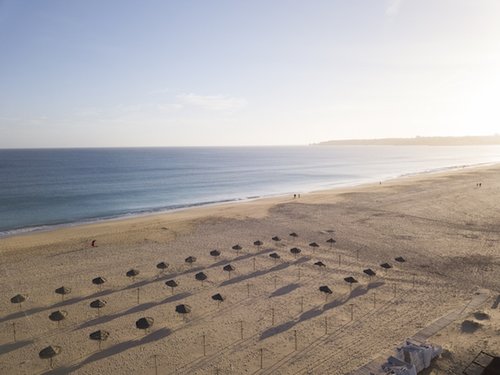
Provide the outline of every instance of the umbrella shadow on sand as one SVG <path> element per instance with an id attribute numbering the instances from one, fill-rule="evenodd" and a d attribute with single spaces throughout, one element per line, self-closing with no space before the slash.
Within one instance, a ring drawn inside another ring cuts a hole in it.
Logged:
<path id="1" fill-rule="evenodd" d="M 23 347 L 34 343 L 34 341 L 32 340 L 22 340 L 24 341 L 20 341 L 12 342 L 0 345 L 0 353 L 5 354 Z"/>
<path id="2" fill-rule="evenodd" d="M 291 292 L 299 288 L 301 285 L 296 283 L 292 283 L 282 287 L 274 291 L 269 297 L 270 298 L 276 297 L 278 296 L 282 296 Z"/>
<path id="3" fill-rule="evenodd" d="M 162 300 L 158 302 L 149 302 L 134 306 L 131 308 L 114 314 L 102 316 L 88 321 L 83 323 L 74 329 L 77 330 L 82 329 L 94 326 L 99 324 L 103 324 L 127 315 L 132 314 L 138 313 L 166 303 L 175 302 L 191 296 L 192 294 L 188 292 L 184 292 L 169 297 Z"/>
<path id="4" fill-rule="evenodd" d="M 318 306 L 310 309 L 300 314 L 298 318 L 294 319 L 273 327 L 271 327 L 264 331 L 260 336 L 260 340 L 262 340 L 287 331 L 296 325 L 302 322 L 315 318 L 332 309 L 346 304 L 351 299 L 366 294 L 370 290 L 384 285 L 384 282 L 374 282 L 369 284 L 364 287 L 360 286 L 353 290 L 347 295 L 327 303 L 322 306 Z"/>
<path id="5" fill-rule="evenodd" d="M 286 269 L 292 265 L 296 265 L 304 263 L 311 259 L 308 257 L 302 257 L 292 262 L 285 262 L 277 265 L 268 269 L 260 270 L 247 274 L 234 277 L 219 284 L 219 286 L 225 286 L 234 284 L 265 275 L 274 272 L 280 271 Z"/>
<path id="6" fill-rule="evenodd" d="M 103 359 L 123 352 L 138 346 L 145 345 L 149 343 L 164 339 L 172 333 L 173 331 L 167 328 L 161 328 L 139 339 L 131 340 L 116 344 L 100 351 L 94 352 L 81 362 L 72 366 L 66 367 L 61 367 L 45 373 L 46 375 L 65 374 L 71 373 L 81 368 L 86 365 Z"/>

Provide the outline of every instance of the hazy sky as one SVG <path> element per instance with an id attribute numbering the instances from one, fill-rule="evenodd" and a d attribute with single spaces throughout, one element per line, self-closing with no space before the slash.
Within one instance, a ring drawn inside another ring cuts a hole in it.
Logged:
<path id="1" fill-rule="evenodd" d="M 307 144 L 330 139 L 448 135 L 486 135 L 500 132 L 500 0 L 324 0 L 179 1 L 0 0 L 0 147 L 148 146 Z"/>

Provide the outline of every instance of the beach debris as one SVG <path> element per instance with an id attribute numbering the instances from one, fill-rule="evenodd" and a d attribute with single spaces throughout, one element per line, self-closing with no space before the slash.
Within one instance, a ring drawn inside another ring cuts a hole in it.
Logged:
<path id="1" fill-rule="evenodd" d="M 224 301 L 224 300 L 223 296 L 219 293 L 216 294 L 211 296 L 212 300 L 217 301 L 218 305 L 219 307 L 220 305 L 220 303 Z"/>
<path id="2" fill-rule="evenodd" d="M 210 251 L 209 255 L 210 253 L 210 257 L 211 256 L 215 258 L 219 257 L 221 254 L 222 253 L 218 250 L 214 249 L 215 250 Z"/>
<path id="3" fill-rule="evenodd" d="M 59 328 L 59 326 L 61 321 L 65 319 L 68 314 L 66 311 L 62 310 L 58 310 L 53 312 L 49 315 L 49 320 L 56 322 L 57 322 Z"/>
<path id="4" fill-rule="evenodd" d="M 398 257 L 397 258 L 396 256 L 395 261 L 402 263 L 406 262 L 405 258 L 404 258 L 401 256 Z"/>
<path id="5" fill-rule="evenodd" d="M 126 276 L 130 278 L 132 278 L 133 281 L 135 281 L 135 278 L 138 274 L 139 276 L 139 271 L 135 269 L 130 269 L 130 270 L 126 272 Z"/>
<path id="6" fill-rule="evenodd" d="M 229 280 L 231 277 L 231 272 L 235 270 L 235 268 L 230 264 L 229 264 L 223 267 L 224 272 L 225 271 L 228 272 L 229 276 Z"/>
<path id="7" fill-rule="evenodd" d="M 94 240 L 91 241 L 91 247 L 97 247 L 95 238 Z"/>
<path id="8" fill-rule="evenodd" d="M 90 340 L 97 341 L 98 343 L 98 349 L 101 350 L 101 346 L 102 342 L 106 341 L 109 337 L 110 333 L 107 331 L 103 330 L 99 330 L 89 334 L 89 336 Z"/>
<path id="9" fill-rule="evenodd" d="M 188 263 L 192 268 L 192 265 L 196 262 L 197 258 L 193 256 L 188 256 L 190 257 L 185 258 L 185 263 Z"/>
<path id="10" fill-rule="evenodd" d="M 399 347 L 397 347 L 395 355 L 388 358 L 386 363 L 382 365 L 382 368 L 386 370 L 392 370 L 396 374 L 417 374 L 430 366 L 433 359 L 439 356 L 442 352 L 442 347 L 438 345 L 434 345 L 427 343 L 416 342 L 409 339 Z M 407 372 L 402 372 L 403 368 Z"/>
<path id="11" fill-rule="evenodd" d="M 336 240 L 332 238 L 329 239 L 325 241 L 330 244 L 330 248 L 332 248 L 334 243 L 336 243 Z"/>
<path id="12" fill-rule="evenodd" d="M 376 276 L 376 272 L 369 268 L 368 269 L 364 269 L 363 272 L 364 273 L 370 277 L 370 278 L 374 276 Z"/>
<path id="13" fill-rule="evenodd" d="M 98 285 L 100 291 L 102 289 L 102 285 L 106 283 L 107 281 L 107 279 L 103 277 L 97 277 L 91 280 L 94 285 Z"/>
<path id="14" fill-rule="evenodd" d="M 90 307 L 96 309 L 97 309 L 97 315 L 99 318 L 100 314 L 100 309 L 106 306 L 107 302 L 104 300 L 96 299 L 98 300 L 95 300 L 90 303 Z"/>
<path id="15" fill-rule="evenodd" d="M 191 308 L 189 305 L 185 304 L 181 304 L 176 306 L 175 311 L 182 316 L 184 321 L 186 321 L 187 314 L 191 313 Z"/>
<path id="16" fill-rule="evenodd" d="M 61 353 L 62 349 L 60 346 L 51 346 L 53 345 L 46 347 L 39 352 L 39 357 L 42 359 L 48 359 L 49 361 L 49 366 L 52 370 L 53 366 L 53 358 L 59 354 Z"/>
<path id="17" fill-rule="evenodd" d="M 318 261 L 314 263 L 314 265 L 319 267 L 321 268 L 325 268 L 326 266 L 323 262 L 319 261 Z"/>
<path id="18" fill-rule="evenodd" d="M 328 286 L 324 285 L 319 287 L 319 291 L 325 294 L 325 301 L 327 301 L 328 296 L 334 293 L 332 291 Z"/>
<path id="19" fill-rule="evenodd" d="M 174 288 L 176 288 L 179 284 L 173 279 L 169 280 L 164 283 L 169 287 L 171 288 L 172 296 L 174 292 Z"/>
<path id="20" fill-rule="evenodd" d="M 64 300 L 64 296 L 71 293 L 71 289 L 67 287 L 63 286 L 59 287 L 60 288 L 55 289 L 55 293 L 61 295 L 62 300 Z"/>
<path id="21" fill-rule="evenodd" d="M 22 303 L 26 301 L 28 297 L 26 295 L 20 294 L 18 294 L 16 295 L 10 299 L 11 303 L 14 304 L 19 304 L 20 311 L 22 308 Z"/>
<path id="22" fill-rule="evenodd" d="M 201 281 L 203 287 L 203 282 L 207 279 L 207 275 L 205 273 L 201 272 L 200 272 L 196 274 L 195 277 L 196 280 Z"/>
<path id="23" fill-rule="evenodd" d="M 281 238 L 277 236 L 273 236 L 275 237 L 272 237 L 272 240 L 276 242 L 280 242 L 281 240 Z"/>
<path id="24" fill-rule="evenodd" d="M 293 257 L 297 258 L 297 255 L 301 253 L 301 249 L 300 249 L 296 247 L 295 247 L 291 249 L 290 248 L 290 252 L 295 256 Z"/>

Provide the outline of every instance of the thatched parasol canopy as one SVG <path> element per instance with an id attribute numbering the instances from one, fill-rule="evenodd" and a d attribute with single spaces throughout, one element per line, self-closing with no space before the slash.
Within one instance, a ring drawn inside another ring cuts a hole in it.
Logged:
<path id="1" fill-rule="evenodd" d="M 395 261 L 402 263 L 406 262 L 405 258 L 404 258 L 400 256 L 398 257 L 397 258 L 396 256 Z"/>
<path id="2" fill-rule="evenodd" d="M 181 304 L 176 306 L 175 311 L 180 314 L 187 314 L 191 312 L 191 307 L 189 305 L 183 304 Z"/>
<path id="3" fill-rule="evenodd" d="M 223 267 L 223 269 L 224 271 L 231 272 L 235 270 L 235 268 L 230 264 L 229 264 Z"/>
<path id="4" fill-rule="evenodd" d="M 91 308 L 95 308 L 99 309 L 105 307 L 105 305 L 108 303 L 104 300 L 102 300 L 98 299 L 91 302 L 90 305 Z"/>
<path id="5" fill-rule="evenodd" d="M 165 262 L 161 261 L 163 262 L 158 263 L 156 266 L 156 268 L 163 271 L 164 270 L 168 268 L 169 266 L 169 264 Z"/>
<path id="6" fill-rule="evenodd" d="M 335 242 L 337 241 L 332 238 L 328 239 L 327 241 L 325 241 L 331 245 L 334 245 L 332 244 L 337 243 Z"/>
<path id="7" fill-rule="evenodd" d="M 55 293 L 63 296 L 71 293 L 71 289 L 67 287 L 63 286 L 59 287 L 60 288 L 55 289 Z"/>
<path id="8" fill-rule="evenodd" d="M 367 275 L 371 277 L 376 275 L 376 272 L 369 268 L 362 271 Z"/>
<path id="9" fill-rule="evenodd" d="M 107 282 L 107 280 L 103 277 L 97 277 L 93 279 L 92 278 L 92 283 L 95 285 L 101 285 Z"/>
<path id="10" fill-rule="evenodd" d="M 166 281 L 165 284 L 170 287 L 173 288 L 177 287 L 178 285 L 178 283 L 173 279 Z"/>
<path id="11" fill-rule="evenodd" d="M 350 284 L 357 283 L 359 282 L 354 278 L 351 276 L 348 277 L 344 278 L 344 281 Z"/>
<path id="12" fill-rule="evenodd" d="M 205 273 L 201 272 L 200 272 L 196 274 L 195 277 L 196 280 L 204 282 L 202 281 L 205 281 L 207 279 L 207 275 Z"/>
<path id="13" fill-rule="evenodd" d="M 281 238 L 277 236 L 273 236 L 275 237 L 272 237 L 272 240 L 276 242 L 282 241 L 281 240 Z"/>
<path id="14" fill-rule="evenodd" d="M 138 320 L 137 320 L 135 324 L 137 329 L 147 330 L 151 328 L 153 326 L 154 320 L 152 317 L 143 317 Z"/>
<path id="15" fill-rule="evenodd" d="M 62 310 L 59 310 L 52 312 L 49 316 L 50 321 L 59 322 L 65 319 L 68 314 L 66 311 Z"/>
<path id="16" fill-rule="evenodd" d="M 332 294 L 333 293 L 331 289 L 327 286 L 326 285 L 324 286 L 320 286 L 319 289 L 322 293 L 328 294 Z"/>
<path id="17" fill-rule="evenodd" d="M 104 330 L 99 330 L 89 334 L 89 338 L 92 340 L 99 341 L 105 341 L 107 340 L 109 336 L 109 332 Z"/>
<path id="18" fill-rule="evenodd" d="M 291 249 L 290 248 L 290 252 L 296 256 L 301 253 L 301 249 L 300 249 L 296 247 L 295 247 Z"/>
<path id="19" fill-rule="evenodd" d="M 293 232 L 288 235 L 295 238 L 299 237 L 298 236 L 298 234 L 294 232 Z"/>
<path id="20" fill-rule="evenodd" d="M 135 278 L 139 273 L 139 271 L 135 269 L 132 269 L 128 271 L 127 270 L 126 275 L 128 277 Z"/>
<path id="21" fill-rule="evenodd" d="M 42 359 L 47 359 L 49 360 L 50 368 L 52 368 L 52 361 L 54 357 L 61 353 L 62 349 L 60 346 L 51 346 L 53 345 L 46 347 L 39 352 L 39 357 Z"/>
<path id="22" fill-rule="evenodd" d="M 237 245 L 232 246 L 232 249 L 237 251 L 242 250 L 242 248 L 239 244 L 235 244 Z"/>
<path id="23" fill-rule="evenodd" d="M 313 242 L 308 245 L 313 248 L 317 248 L 320 246 L 315 242 Z"/>
<path id="24" fill-rule="evenodd" d="M 326 267 L 326 266 L 323 262 L 319 261 L 317 262 L 315 262 L 314 265 L 320 267 Z"/>
<path id="25" fill-rule="evenodd" d="M 25 302 L 27 300 L 27 296 L 26 295 L 18 294 L 16 295 L 10 299 L 11 303 L 15 304 L 19 304 Z"/>
<path id="26" fill-rule="evenodd" d="M 259 240 L 258 240 L 253 243 L 254 245 L 259 247 L 263 245 L 263 242 Z"/>
<path id="27" fill-rule="evenodd" d="M 280 255 L 278 253 L 274 252 L 272 253 L 270 253 L 269 256 L 274 259 L 276 259 L 274 260 L 280 259 Z"/>
<path id="28" fill-rule="evenodd" d="M 381 267 L 385 269 L 388 269 L 393 268 L 391 267 L 393 266 L 388 263 L 384 263 L 380 264 L 380 268 Z"/>
<path id="29" fill-rule="evenodd" d="M 210 251 L 210 255 L 214 257 L 217 257 L 221 255 L 221 252 L 219 250 L 213 249 L 215 250 Z"/>
<path id="30" fill-rule="evenodd" d="M 211 298 L 216 301 L 219 302 L 223 302 L 224 300 L 223 296 L 219 293 L 216 294 L 211 297 Z"/>
<path id="31" fill-rule="evenodd" d="M 191 265 L 196 262 L 197 258 L 193 256 L 188 256 L 190 257 L 185 258 L 185 262 Z"/>

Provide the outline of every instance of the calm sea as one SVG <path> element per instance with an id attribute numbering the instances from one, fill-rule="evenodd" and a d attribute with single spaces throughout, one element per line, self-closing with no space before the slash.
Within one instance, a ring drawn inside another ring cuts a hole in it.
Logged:
<path id="1" fill-rule="evenodd" d="M 308 191 L 381 180 L 408 174 L 500 161 L 500 146 L 425 147 L 421 146 L 299 146 L 293 147 L 185 148 L 73 149 L 0 150 L 0 236 L 46 228 L 51 226 L 91 221 L 235 200 Z"/>

